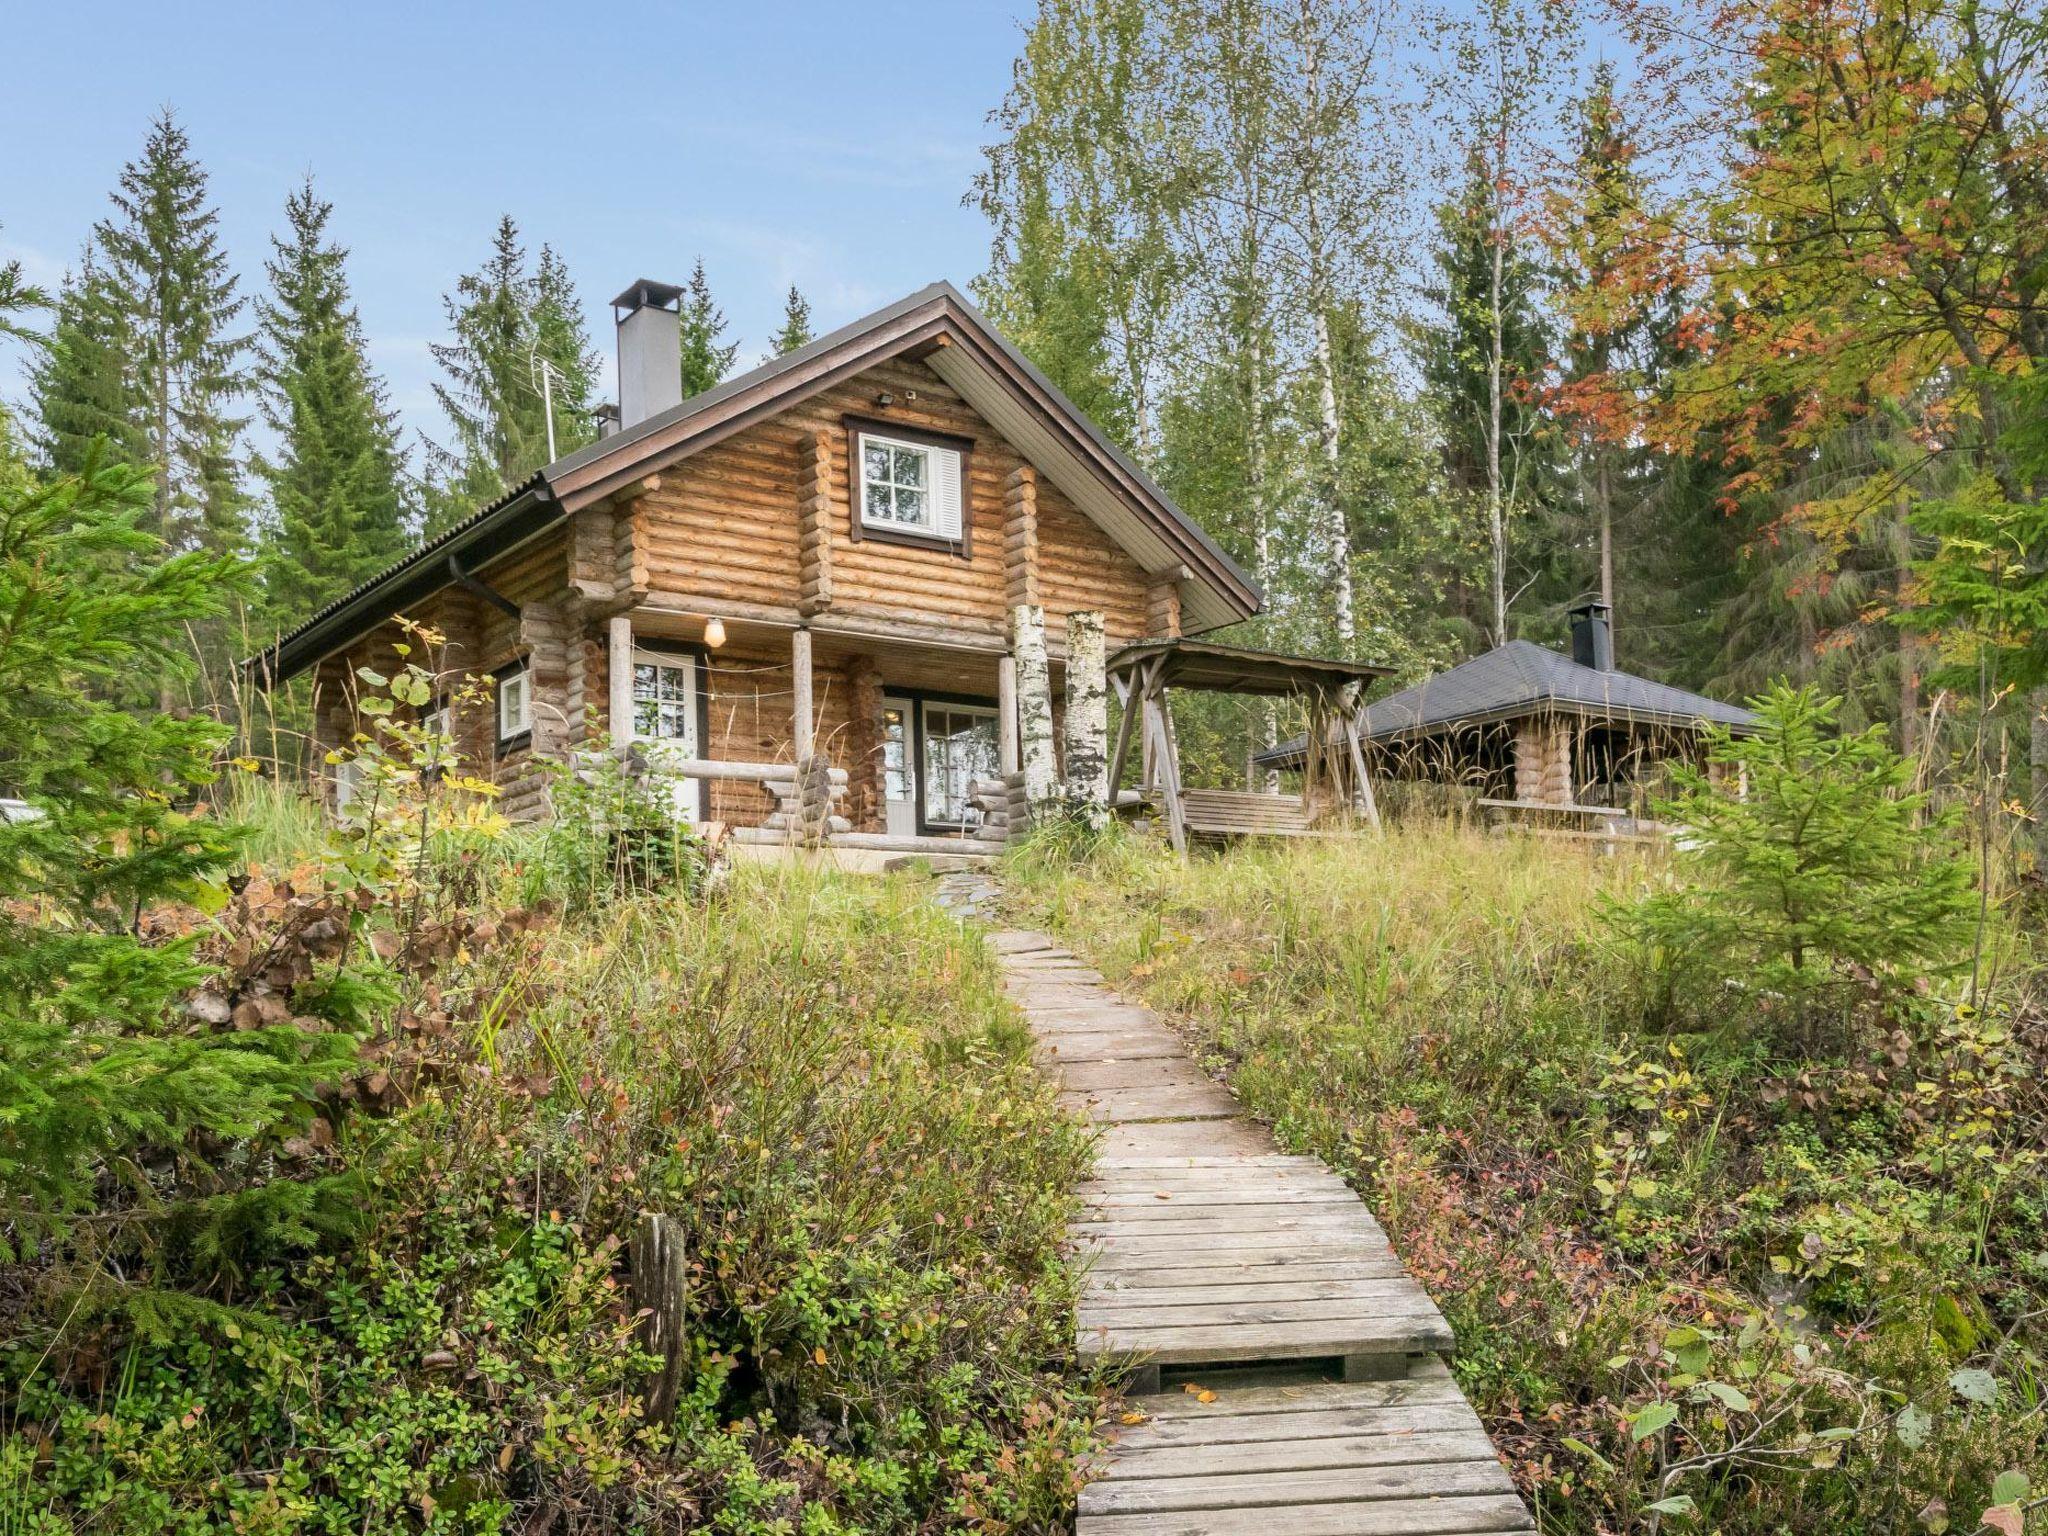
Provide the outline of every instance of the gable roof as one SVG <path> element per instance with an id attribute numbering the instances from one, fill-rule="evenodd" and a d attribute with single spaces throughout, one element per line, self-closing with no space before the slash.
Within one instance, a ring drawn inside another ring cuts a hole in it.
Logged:
<path id="1" fill-rule="evenodd" d="M 1255 615 L 1262 597 L 1250 578 L 951 284 L 941 281 L 558 460 L 395 565 L 325 608 L 248 663 L 266 683 L 283 681 L 454 579 L 450 562 L 468 571 L 660 467 L 693 454 L 891 357 L 907 355 L 924 362 L 1150 573 L 1172 573 L 1183 581 L 1183 619 L 1198 632 Z"/>
<path id="2" fill-rule="evenodd" d="M 1756 717 L 1750 710 L 1621 671 L 1596 669 L 1555 651 L 1518 639 L 1373 703 L 1359 715 L 1362 740 L 1383 742 L 1421 737 L 1446 729 L 1482 724 L 1547 710 L 1594 718 L 1676 726 L 1723 725 L 1740 735 L 1754 730 Z M 1302 755 L 1307 740 L 1299 737 L 1259 755 L 1258 763 L 1281 767 Z"/>

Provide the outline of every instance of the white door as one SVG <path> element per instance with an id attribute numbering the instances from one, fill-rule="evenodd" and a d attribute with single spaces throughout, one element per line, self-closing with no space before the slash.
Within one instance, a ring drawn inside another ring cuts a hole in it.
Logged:
<path id="1" fill-rule="evenodd" d="M 652 770 L 669 777 L 677 808 L 684 820 L 696 820 L 698 812 L 698 783 L 665 767 L 664 763 L 679 763 L 699 756 L 696 660 L 687 655 L 635 647 L 633 674 L 633 741 L 640 743 Z"/>
<path id="2" fill-rule="evenodd" d="M 883 761 L 885 788 L 886 832 L 892 836 L 913 836 L 917 831 L 915 764 L 911 741 L 912 705 L 908 699 L 885 696 L 883 714 Z"/>

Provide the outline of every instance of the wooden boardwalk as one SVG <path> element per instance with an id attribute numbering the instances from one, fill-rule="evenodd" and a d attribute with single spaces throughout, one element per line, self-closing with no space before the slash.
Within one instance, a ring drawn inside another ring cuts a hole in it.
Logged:
<path id="1" fill-rule="evenodd" d="M 1438 1356 L 1453 1344 L 1442 1315 L 1402 1266 L 1367 1207 L 1320 1159 L 1284 1155 L 1149 1011 L 1119 1001 L 1096 972 L 1041 934 L 1010 931 L 995 935 L 1008 989 L 1034 1029 L 1041 1063 L 1060 1078 L 1062 1101 L 1100 1127 L 1098 1159 L 1072 1239 L 1075 1261 L 1086 1266 L 1076 1334 L 1080 1355 L 1127 1369 L 1134 1415 L 1081 1497 L 1078 1536 L 1428 1536 L 1534 1530 L 1481 1426 Z"/>

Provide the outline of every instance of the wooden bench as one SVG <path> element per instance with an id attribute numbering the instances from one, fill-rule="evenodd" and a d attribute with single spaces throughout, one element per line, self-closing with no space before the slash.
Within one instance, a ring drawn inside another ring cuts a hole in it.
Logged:
<path id="1" fill-rule="evenodd" d="M 1237 837 L 1260 836 L 1293 837 L 1316 835 L 1305 804 L 1297 797 L 1228 790 L 1192 789 L 1183 791 L 1182 802 L 1186 826 L 1192 834 L 1214 837 Z"/>

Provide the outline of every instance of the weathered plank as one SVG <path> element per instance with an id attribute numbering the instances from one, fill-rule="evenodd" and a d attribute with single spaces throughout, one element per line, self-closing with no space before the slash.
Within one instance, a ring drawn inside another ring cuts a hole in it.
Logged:
<path id="1" fill-rule="evenodd" d="M 1512 1492 L 1512 1484 L 1489 1450 L 1484 1460 L 1471 1459 L 1391 1465 L 1371 1464 L 1297 1472 L 1247 1473 L 1221 1472 L 1206 1476 L 1163 1479 L 1106 1479 L 1087 1485 L 1079 1496 L 1082 1517 L 1105 1513 L 1273 1507 L 1297 1504 L 1399 1498 L 1432 1498 Z"/>
<path id="2" fill-rule="evenodd" d="M 1377 1500 L 1363 1503 L 1300 1503 L 1287 1506 L 1284 1526 L 1277 1525 L 1273 1510 L 1262 1507 L 1217 1510 L 1103 1514 L 1085 1517 L 1077 1528 L 1077 1536 L 1489 1536 L 1493 1533 L 1531 1531 L 1535 1528 L 1519 1498 L 1509 1492 L 1468 1497 Z"/>

